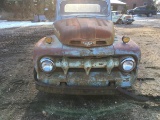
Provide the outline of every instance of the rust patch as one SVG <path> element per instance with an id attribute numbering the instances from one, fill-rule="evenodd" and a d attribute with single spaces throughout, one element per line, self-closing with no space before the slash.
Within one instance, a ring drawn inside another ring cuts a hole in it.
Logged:
<path id="1" fill-rule="evenodd" d="M 57 36 L 62 43 L 67 45 L 78 46 L 88 47 L 99 46 L 109 45 L 113 44 L 115 32 L 114 31 L 113 23 L 110 21 L 105 20 L 101 19 L 93 18 L 70 18 L 72 19 L 67 19 L 55 22 L 54 25 L 56 31 L 54 32 L 60 34 Z M 77 44 L 78 43 L 80 44 Z"/>
<path id="2" fill-rule="evenodd" d="M 117 39 L 117 41 L 115 41 L 113 45 L 115 50 L 115 55 L 131 55 L 135 57 L 137 57 L 135 58 L 139 61 L 141 57 L 141 52 L 139 46 L 132 40 L 131 40 L 126 44 L 123 43 L 121 39 L 123 38 L 119 36 L 115 39 Z"/>

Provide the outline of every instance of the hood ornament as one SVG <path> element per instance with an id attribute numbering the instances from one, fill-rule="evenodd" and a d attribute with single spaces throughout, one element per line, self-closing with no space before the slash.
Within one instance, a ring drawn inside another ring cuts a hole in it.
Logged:
<path id="1" fill-rule="evenodd" d="M 83 42 L 82 43 L 82 44 L 88 47 L 94 44 L 94 42 L 92 41 L 85 41 Z"/>

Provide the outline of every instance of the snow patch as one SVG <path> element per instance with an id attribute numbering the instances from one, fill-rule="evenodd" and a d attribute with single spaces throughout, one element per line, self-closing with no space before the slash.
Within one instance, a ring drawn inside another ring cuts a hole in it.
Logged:
<path id="1" fill-rule="evenodd" d="M 0 29 L 8 28 L 21 27 L 37 26 L 50 25 L 54 24 L 52 23 L 54 22 L 38 22 L 24 21 L 14 21 L 0 20 Z"/>

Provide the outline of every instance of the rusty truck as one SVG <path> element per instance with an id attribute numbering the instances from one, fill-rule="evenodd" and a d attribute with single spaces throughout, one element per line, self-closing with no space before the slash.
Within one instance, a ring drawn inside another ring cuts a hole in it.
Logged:
<path id="1" fill-rule="evenodd" d="M 110 0 L 56 0 L 55 20 L 53 24 L 53 35 L 49 36 L 45 36 L 35 44 L 33 56 L 34 68 L 34 76 L 37 89 L 41 91 L 59 94 L 74 94 L 97 95 L 112 94 L 116 93 L 118 87 L 119 88 L 125 89 L 129 88 L 133 85 L 137 78 L 138 68 L 140 62 L 141 54 L 139 46 L 132 40 L 127 36 L 122 36 L 116 35 L 113 22 L 112 21 Z"/>

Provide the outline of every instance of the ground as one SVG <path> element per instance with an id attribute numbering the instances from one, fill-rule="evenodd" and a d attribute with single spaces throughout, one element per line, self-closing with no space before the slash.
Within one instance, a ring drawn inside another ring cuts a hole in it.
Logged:
<path id="1" fill-rule="evenodd" d="M 54 32 L 52 26 L 42 26 L 22 27 L 6 29 L 0 29 L 0 74 L 0 120 L 58 120 L 126 120 L 156 120 L 160 119 L 160 61 L 159 63 L 160 55 L 160 20 L 155 18 L 144 18 L 136 20 L 132 25 L 115 25 L 116 34 L 128 36 L 133 40 L 140 46 L 142 54 L 142 58 L 140 64 L 138 77 L 143 78 L 154 78 L 154 80 L 147 80 L 137 81 L 134 86 L 135 92 L 142 95 L 149 96 L 152 98 L 152 101 L 146 102 L 139 102 L 132 99 L 126 96 L 120 94 L 115 96 L 97 96 L 59 95 L 47 94 L 39 92 L 35 89 L 35 84 L 33 78 L 33 68 L 32 55 L 34 44 L 41 38 Z"/>

